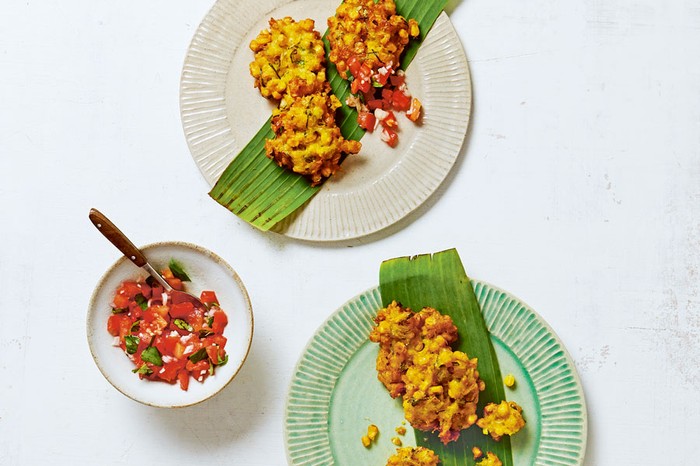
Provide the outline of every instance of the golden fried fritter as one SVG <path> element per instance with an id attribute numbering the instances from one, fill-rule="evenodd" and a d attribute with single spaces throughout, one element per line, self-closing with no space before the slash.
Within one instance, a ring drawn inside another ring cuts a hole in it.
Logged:
<path id="1" fill-rule="evenodd" d="M 402 396 L 405 415 L 413 427 L 426 431 L 438 431 L 439 438 L 445 443 L 456 440 L 460 431 L 474 424 L 477 419 L 476 410 L 479 394 L 486 387 L 479 377 L 476 359 L 469 359 L 465 353 L 451 350 L 450 344 L 457 340 L 457 330 L 451 318 L 432 308 L 426 308 L 416 313 L 393 301 L 387 308 L 380 310 L 375 320 L 376 324 L 370 334 L 370 340 L 380 344 L 376 365 L 379 379 L 389 391 L 392 397 Z"/>
<path id="2" fill-rule="evenodd" d="M 444 316 L 432 308 L 426 308 L 419 313 L 415 313 L 393 301 L 387 308 L 381 309 L 375 319 L 376 326 L 370 333 L 370 340 L 379 343 L 380 348 L 377 360 L 378 379 L 382 382 L 389 391 L 393 399 L 405 393 L 405 382 L 403 378 L 406 372 L 409 359 L 409 349 L 413 354 L 424 347 L 423 339 L 435 339 L 440 336 L 448 344 L 454 342 L 457 337 L 457 330 L 449 316 Z"/>
<path id="3" fill-rule="evenodd" d="M 398 69 L 400 64 L 399 58 L 410 38 L 418 36 L 419 32 L 418 23 L 412 19 L 407 21 L 404 17 L 397 15 L 394 0 L 344 0 L 336 10 L 336 14 L 328 19 L 328 39 L 330 46 L 329 60 L 336 65 L 341 76 L 347 79 L 348 62 L 352 56 L 375 72 L 381 67 L 388 66 Z"/>
<path id="4" fill-rule="evenodd" d="M 273 19 L 269 20 L 270 30 L 264 30 L 250 43 L 250 47 L 255 53 L 255 59 L 250 65 L 250 73 L 255 79 L 255 85 L 264 97 L 280 100 L 286 95 L 293 98 L 320 92 L 326 84 L 325 53 L 320 34 L 314 28 L 314 20 L 307 19 L 296 22 L 290 16 L 279 20 Z"/>
<path id="5" fill-rule="evenodd" d="M 301 97 L 292 101 L 285 107 L 280 107 L 273 112 L 272 121 L 272 128 L 275 134 L 275 139 L 267 140 L 265 146 L 267 155 L 276 161 L 279 165 L 309 178 L 314 186 L 337 171 L 342 155 L 358 153 L 361 147 L 360 142 L 344 139 L 335 121 L 335 110 L 341 105 L 338 99 L 327 91 Z"/>
<path id="6" fill-rule="evenodd" d="M 492 452 L 488 452 L 486 457 L 477 463 L 476 462 L 476 466 L 502 466 L 502 463 L 500 459 L 493 453 Z"/>
<path id="7" fill-rule="evenodd" d="M 387 462 L 387 466 L 437 466 L 439 462 L 438 456 L 431 450 L 424 447 L 405 447 L 403 448 L 398 448 L 396 453 L 389 458 Z"/>
<path id="8" fill-rule="evenodd" d="M 477 425 L 483 430 L 484 435 L 491 435 L 492 438 L 497 441 L 504 435 L 512 435 L 516 433 L 525 426 L 525 421 L 522 416 L 522 409 L 518 404 L 513 401 L 508 402 L 504 400 L 500 404 L 490 403 L 484 407 L 484 416 L 477 421 Z"/>
<path id="9" fill-rule="evenodd" d="M 414 356 L 404 378 L 406 382 L 406 392 L 403 399 L 403 405 L 406 418 L 414 428 L 425 431 L 438 431 L 438 437 L 446 444 L 457 439 L 461 430 L 469 427 L 477 421 L 476 409 L 480 391 L 484 390 L 485 384 L 479 377 L 476 358 L 470 359 L 465 353 L 452 350 L 441 338 L 426 342 L 425 348 Z"/>

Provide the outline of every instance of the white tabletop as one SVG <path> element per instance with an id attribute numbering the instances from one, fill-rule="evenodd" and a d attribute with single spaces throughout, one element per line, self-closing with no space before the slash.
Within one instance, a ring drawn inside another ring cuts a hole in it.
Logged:
<path id="1" fill-rule="evenodd" d="M 213 1 L 71 1 L 4 0 L 0 5 L 0 293 L 0 464 L 192 464 L 285 465 L 283 430 L 285 396 L 295 363 L 309 338 L 328 315 L 348 299 L 377 284 L 381 260 L 457 247 L 469 275 L 502 287 L 531 305 L 555 330 L 576 362 L 588 404 L 587 465 L 697 464 L 695 446 L 699 435 L 700 321 L 700 1 L 581 1 L 451 0 L 448 10 L 469 58 L 474 87 L 473 118 L 463 151 L 450 176 L 425 206 L 387 232 L 341 244 L 306 243 L 256 231 L 207 197 L 208 187 L 189 154 L 180 122 L 178 97 L 181 68 L 188 44 Z M 86 219 L 90 207 L 98 207 L 141 244 L 165 240 L 188 241 L 212 249 L 234 266 L 248 287 L 256 317 L 252 351 L 242 372 L 222 394 L 200 405 L 180 410 L 148 408 L 122 396 L 103 378 L 90 357 L 85 334 L 86 305 L 100 276 L 120 255 Z"/>

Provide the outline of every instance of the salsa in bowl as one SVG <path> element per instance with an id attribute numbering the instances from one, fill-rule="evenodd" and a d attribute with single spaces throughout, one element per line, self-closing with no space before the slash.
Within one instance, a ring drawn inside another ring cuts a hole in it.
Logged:
<path id="1" fill-rule="evenodd" d="M 145 404 L 160 407 L 183 407 L 201 402 L 220 392 L 240 370 L 248 354 L 252 340 L 253 326 L 252 308 L 245 288 L 236 272 L 223 259 L 202 247 L 182 242 L 162 242 L 141 248 L 151 264 L 174 286 L 201 298 L 205 306 L 198 310 L 189 303 L 176 302 L 148 278 L 145 271 L 136 267 L 125 258 L 120 259 L 104 274 L 93 293 L 88 310 L 87 333 L 91 353 L 100 371 L 115 388 L 128 397 Z"/>

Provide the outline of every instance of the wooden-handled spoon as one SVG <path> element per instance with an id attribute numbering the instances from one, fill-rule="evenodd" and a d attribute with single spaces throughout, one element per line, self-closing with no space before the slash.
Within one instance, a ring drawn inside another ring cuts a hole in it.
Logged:
<path id="1" fill-rule="evenodd" d="M 89 214 L 89 218 L 95 227 L 118 249 L 130 260 L 137 266 L 142 268 L 148 272 L 163 288 L 170 296 L 171 300 L 175 303 L 182 302 L 190 302 L 197 308 L 206 310 L 208 308 L 196 297 L 186 292 L 173 289 L 171 285 L 152 267 L 141 250 L 132 243 L 126 235 L 103 214 L 96 209 L 92 208 Z"/>

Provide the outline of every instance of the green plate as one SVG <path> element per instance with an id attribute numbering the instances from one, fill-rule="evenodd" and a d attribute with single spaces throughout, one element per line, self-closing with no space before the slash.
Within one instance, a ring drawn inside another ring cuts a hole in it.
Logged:
<path id="1" fill-rule="evenodd" d="M 381 305 L 380 288 L 373 288 L 347 302 L 326 321 L 312 338 L 299 361 L 293 375 L 287 401 L 285 424 L 285 439 L 289 464 L 294 465 L 383 465 L 397 448 L 390 440 L 397 436 L 395 429 L 403 424 L 407 429 L 406 435 L 399 437 L 405 446 L 415 446 L 414 430 L 405 422 L 400 400 L 392 400 L 376 376 L 375 363 L 378 347 L 367 340 L 374 318 Z M 580 382 L 573 363 L 562 343 L 543 319 L 519 300 L 484 282 L 471 281 L 490 332 L 503 374 L 513 374 L 517 382 L 514 388 L 505 390 L 507 397 L 521 405 L 528 425 L 512 438 L 513 458 L 516 465 L 579 465 L 583 463 L 587 432 L 586 406 Z M 379 426 L 380 435 L 370 449 L 363 448 L 360 440 L 370 423 Z"/>

